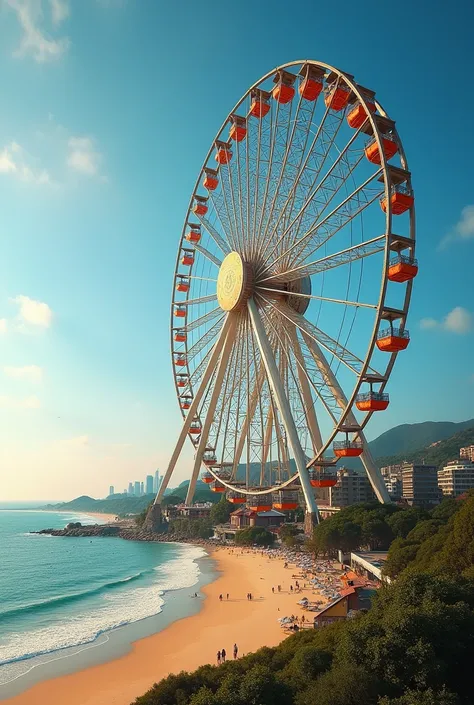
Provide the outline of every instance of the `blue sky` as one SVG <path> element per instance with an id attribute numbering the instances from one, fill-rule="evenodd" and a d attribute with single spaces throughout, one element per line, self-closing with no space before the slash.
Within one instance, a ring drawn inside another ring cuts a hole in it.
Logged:
<path id="1" fill-rule="evenodd" d="M 368 435 L 374 437 L 393 425 L 430 420 L 463 420 L 474 416 L 473 322 L 474 186 L 472 175 L 472 28 L 474 8 L 467 0 L 450 3 L 421 1 L 397 11 L 370 0 L 360 4 L 343 0 L 329 7 L 303 1 L 294 13 L 286 2 L 211 2 L 166 4 L 158 0 L 0 0 L 0 76 L 3 94 L 0 116 L 0 205 L 2 216 L 0 270 L 0 458 L 5 499 L 67 498 L 84 492 L 101 497 L 111 483 L 120 489 L 158 467 L 164 469 L 180 424 L 169 359 L 169 305 L 176 247 L 194 182 L 210 143 L 231 107 L 253 82 L 276 65 L 296 59 L 316 58 L 354 74 L 361 84 L 372 87 L 397 124 L 408 158 L 416 194 L 417 252 L 420 263 L 409 319 L 412 340 L 407 352 L 400 356 L 390 383 L 391 411 L 373 418 Z M 188 448 L 176 480 L 185 478 L 191 455 Z"/>

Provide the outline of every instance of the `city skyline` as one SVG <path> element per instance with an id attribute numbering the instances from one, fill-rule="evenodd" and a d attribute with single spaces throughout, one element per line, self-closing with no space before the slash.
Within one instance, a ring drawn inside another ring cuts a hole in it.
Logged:
<path id="1" fill-rule="evenodd" d="M 472 395 L 474 387 L 471 260 L 474 241 L 474 207 L 467 147 L 471 142 L 469 120 L 459 120 L 449 100 L 439 101 L 422 128 L 415 116 L 427 113 L 430 99 L 449 87 L 452 92 L 471 83 L 466 53 L 470 51 L 473 8 L 465 4 L 463 22 L 437 4 L 430 7 L 430 27 L 426 29 L 426 7 L 410 7 L 409 18 L 396 16 L 380 33 L 380 6 L 371 0 L 361 8 L 343 0 L 339 10 L 368 51 L 354 52 L 353 43 L 337 42 L 322 31 L 315 45 L 314 25 L 321 17 L 317 6 L 305 6 L 306 21 L 295 21 L 276 43 L 287 8 L 282 2 L 254 4 L 242 1 L 231 38 L 217 32 L 220 4 L 212 0 L 197 13 L 183 13 L 179 6 L 150 3 L 145 12 L 140 3 L 70 3 L 68 14 L 53 19 L 49 2 L 39 2 L 45 12 L 35 13 L 20 3 L 6 2 L 0 17 L 1 53 L 5 109 L 0 126 L 0 168 L 3 239 L 0 261 L 0 464 L 8 479 L 4 499 L 66 499 L 79 495 L 85 485 L 98 497 L 108 485 L 124 489 L 137 468 L 166 467 L 182 422 L 171 373 L 169 338 L 170 291 L 177 248 L 187 204 L 203 160 L 220 125 L 241 95 L 266 71 L 300 55 L 323 60 L 357 76 L 363 85 L 377 89 L 377 96 L 397 122 L 413 176 L 418 227 L 417 254 L 420 265 L 408 320 L 412 340 L 389 381 L 390 408 L 371 420 L 367 432 L 369 440 L 402 423 L 473 418 Z M 264 38 L 241 49 L 250 18 L 266 27 Z M 194 450 L 188 442 L 176 472 L 176 484 L 187 478 Z M 181 81 L 172 76 L 170 60 L 178 45 L 181 49 L 177 70 Z M 403 48 L 405 72 L 385 47 Z M 472 113 L 474 98 L 468 90 L 462 101 L 466 116 Z M 213 63 L 201 48 L 206 43 L 223 59 Z M 110 67 L 109 57 L 125 62 L 121 73 Z M 446 46 L 450 60 L 441 55 L 439 46 Z M 458 65 L 453 79 L 450 64 Z M 193 116 L 184 107 L 193 104 Z"/>
<path id="2" fill-rule="evenodd" d="M 128 486 L 120 492 L 115 492 L 116 485 L 109 485 L 109 496 L 114 494 L 132 496 L 140 496 L 152 494 L 156 494 L 160 486 L 162 479 L 163 479 L 158 469 L 152 474 L 147 474 L 144 481 L 129 481 Z"/>

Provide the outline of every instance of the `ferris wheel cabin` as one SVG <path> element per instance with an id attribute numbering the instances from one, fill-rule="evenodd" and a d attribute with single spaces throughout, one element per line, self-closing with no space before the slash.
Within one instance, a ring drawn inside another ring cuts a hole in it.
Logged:
<path id="1" fill-rule="evenodd" d="M 276 85 L 272 92 L 273 99 L 282 104 L 289 103 L 293 98 L 295 94 L 295 89 L 293 85 L 297 77 L 292 73 L 283 70 L 277 72 L 273 80 Z"/>
<path id="2" fill-rule="evenodd" d="M 205 216 L 208 211 L 207 201 L 207 197 L 200 196 L 195 194 L 194 199 L 194 204 L 192 209 L 193 213 L 199 216 Z"/>
<path id="3" fill-rule="evenodd" d="M 189 223 L 189 231 L 186 233 L 185 238 L 188 242 L 193 243 L 198 243 L 201 239 L 201 228 L 200 224 L 193 224 Z"/>
<path id="4" fill-rule="evenodd" d="M 300 73 L 303 77 L 303 79 L 299 86 L 298 90 L 302 98 L 310 102 L 314 102 L 322 92 L 325 71 L 320 68 L 307 64 L 301 69 Z"/>

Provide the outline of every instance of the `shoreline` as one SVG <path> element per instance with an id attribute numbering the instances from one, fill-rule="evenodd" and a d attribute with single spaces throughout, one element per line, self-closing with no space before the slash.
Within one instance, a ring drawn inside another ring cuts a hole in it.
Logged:
<path id="1" fill-rule="evenodd" d="M 198 612 L 190 616 L 182 615 L 156 633 L 133 641 L 128 652 L 107 662 L 40 682 L 17 695 L 1 701 L 7 705 L 61 705 L 104 705 L 129 705 L 155 683 L 168 675 L 183 670 L 192 670 L 206 663 L 215 664 L 215 653 L 224 646 L 231 655 L 234 642 L 239 645 L 239 656 L 264 646 L 275 646 L 287 636 L 278 622 L 279 617 L 289 614 L 303 614 L 296 602 L 306 595 L 311 596 L 311 590 L 304 590 L 298 595 L 290 591 L 289 586 L 295 582 L 291 575 L 298 569 L 291 565 L 285 568 L 283 559 L 251 552 L 241 553 L 224 548 L 210 550 L 210 556 L 217 565 L 217 578 L 202 588 L 203 601 L 199 600 Z M 252 593 L 254 600 L 245 599 L 248 592 Z M 281 592 L 276 591 L 277 584 L 282 586 Z M 221 593 L 224 600 L 218 600 Z"/>

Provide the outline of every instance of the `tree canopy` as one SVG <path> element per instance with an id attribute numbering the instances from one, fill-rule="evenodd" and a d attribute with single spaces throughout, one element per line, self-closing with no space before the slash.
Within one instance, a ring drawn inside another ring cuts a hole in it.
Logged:
<path id="1" fill-rule="evenodd" d="M 248 527 L 250 528 L 243 529 L 237 532 L 235 536 L 235 543 L 238 545 L 245 545 L 249 546 L 253 545 L 266 546 L 270 545 L 274 542 L 275 538 L 273 533 L 262 527 Z"/>

